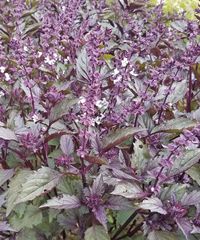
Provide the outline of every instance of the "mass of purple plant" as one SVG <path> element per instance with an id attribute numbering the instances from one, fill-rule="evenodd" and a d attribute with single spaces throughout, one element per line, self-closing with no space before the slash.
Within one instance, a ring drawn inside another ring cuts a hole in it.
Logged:
<path id="1" fill-rule="evenodd" d="M 116 0 L 0 0 L 0 239 L 5 240 L 165 240 L 200 240 L 200 21 L 199 11 L 197 8 L 195 20 L 187 20 L 184 13 L 164 15 L 162 4 L 153 7 L 148 1 Z"/>

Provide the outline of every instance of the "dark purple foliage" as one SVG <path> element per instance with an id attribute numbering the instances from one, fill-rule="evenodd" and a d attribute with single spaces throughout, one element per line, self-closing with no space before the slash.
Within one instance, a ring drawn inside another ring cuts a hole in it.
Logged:
<path id="1" fill-rule="evenodd" d="M 0 0 L 0 7 L 0 141 L 0 203 L 2 219 L 0 226 L 0 235 L 4 239 L 29 239 L 118 240 L 123 239 L 158 240 L 189 240 L 200 239 L 200 93 L 200 39 L 199 10 L 196 11 L 196 21 L 187 20 L 184 15 L 165 15 L 162 11 L 162 4 L 154 7 L 145 1 L 139 3 L 134 1 L 78 0 L 41 0 Z"/>

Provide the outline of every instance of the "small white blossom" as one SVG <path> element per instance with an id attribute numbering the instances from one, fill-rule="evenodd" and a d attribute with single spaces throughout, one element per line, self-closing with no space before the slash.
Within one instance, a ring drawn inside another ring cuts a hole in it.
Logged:
<path id="1" fill-rule="evenodd" d="M 137 77 L 139 75 L 135 72 L 134 68 L 130 73 L 131 75 Z"/>
<path id="2" fill-rule="evenodd" d="M 115 85 L 116 83 L 121 81 L 122 80 L 122 76 L 120 75 L 115 79 L 113 81 Z"/>
<path id="3" fill-rule="evenodd" d="M 5 73 L 5 80 L 8 81 L 11 79 L 9 74 L 7 73 Z"/>
<path id="4" fill-rule="evenodd" d="M 66 6 L 62 6 L 61 8 L 64 13 L 66 9 Z"/>
<path id="5" fill-rule="evenodd" d="M 0 72 L 3 73 L 5 72 L 6 68 L 3 66 L 0 67 Z"/>
<path id="6" fill-rule="evenodd" d="M 45 127 L 44 125 L 42 128 L 42 131 L 46 131 L 47 129 L 46 125 Z"/>
<path id="7" fill-rule="evenodd" d="M 122 63 L 122 67 L 126 67 L 128 63 L 129 62 L 127 58 L 124 58 L 121 63 Z"/>
<path id="8" fill-rule="evenodd" d="M 100 109 L 106 109 L 108 106 L 108 101 L 104 98 L 101 100 L 96 101 L 95 105 Z"/>
<path id="9" fill-rule="evenodd" d="M 82 96 L 79 98 L 79 105 L 80 103 L 83 104 L 86 102 L 86 98 Z"/>
<path id="10" fill-rule="evenodd" d="M 25 52 L 29 52 L 27 51 L 29 50 L 27 46 L 24 46 L 23 48 Z"/>
<path id="11" fill-rule="evenodd" d="M 48 65 L 52 65 L 55 64 L 56 60 L 54 59 L 50 59 L 50 57 L 48 55 L 46 58 L 45 56 L 45 61 L 43 62 L 50 64 Z"/>
<path id="12" fill-rule="evenodd" d="M 115 76 L 119 74 L 119 70 L 116 68 L 115 67 L 113 74 L 113 76 Z"/>
<path id="13" fill-rule="evenodd" d="M 69 62 L 69 58 L 68 56 L 65 60 L 64 58 L 64 64 L 68 64 Z"/>
<path id="14" fill-rule="evenodd" d="M 42 52 L 38 51 L 38 57 L 41 57 L 42 56 Z"/>
<path id="15" fill-rule="evenodd" d="M 38 120 L 39 122 L 39 118 L 40 119 L 38 115 L 34 114 L 32 117 L 33 122 L 36 123 Z"/>
<path id="16" fill-rule="evenodd" d="M 99 125 L 102 121 L 102 120 L 105 116 L 106 115 L 102 114 L 101 115 L 96 117 L 94 120 L 97 125 Z"/>
<path id="17" fill-rule="evenodd" d="M 5 95 L 3 91 L 0 91 L 0 97 L 4 96 Z"/>
<path id="18" fill-rule="evenodd" d="M 55 53 L 53 54 L 54 60 L 60 59 L 59 58 L 59 57 L 57 53 Z"/>

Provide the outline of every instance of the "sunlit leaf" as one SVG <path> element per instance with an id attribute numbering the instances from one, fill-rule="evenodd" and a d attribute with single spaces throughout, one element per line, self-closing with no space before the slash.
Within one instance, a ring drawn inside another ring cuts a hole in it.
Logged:
<path id="1" fill-rule="evenodd" d="M 26 180 L 22 185 L 22 186 L 21 192 L 17 200 L 17 204 L 18 203 L 24 202 L 32 200 L 38 196 L 45 194 L 51 190 L 58 184 L 60 179 L 62 175 L 58 172 L 47 167 L 43 167 L 38 170 L 32 173 Z"/>
<path id="2" fill-rule="evenodd" d="M 143 209 L 150 210 L 151 212 L 155 212 L 165 215 L 167 214 L 166 210 L 163 207 L 163 205 L 160 199 L 155 197 L 151 197 L 153 198 L 148 198 L 142 201 L 142 203 L 138 206 L 141 206 L 139 207 Z"/>
<path id="3" fill-rule="evenodd" d="M 55 197 L 47 201 L 47 203 L 40 206 L 40 208 L 49 207 L 49 208 L 62 209 L 70 209 L 79 207 L 81 204 L 79 200 L 76 196 L 72 196 L 64 194 L 62 197 Z"/>

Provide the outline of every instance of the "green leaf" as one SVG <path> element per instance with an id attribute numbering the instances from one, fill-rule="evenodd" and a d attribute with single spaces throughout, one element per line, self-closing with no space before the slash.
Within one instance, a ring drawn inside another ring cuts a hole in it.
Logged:
<path id="1" fill-rule="evenodd" d="M 13 140 L 17 141 L 17 138 L 15 134 L 12 130 L 8 129 L 9 128 L 0 127 L 0 138 L 4 140 Z"/>
<path id="2" fill-rule="evenodd" d="M 13 176 L 14 172 L 14 170 L 12 169 L 8 169 L 10 170 L 0 170 L 0 187 L 2 185 Z"/>
<path id="3" fill-rule="evenodd" d="M 17 203 L 17 200 L 22 189 L 22 185 L 31 174 L 31 171 L 27 170 L 21 170 L 12 178 L 9 184 L 9 188 L 8 190 L 6 200 L 7 198 L 7 206 L 6 215 L 8 216 Z"/>
<path id="4" fill-rule="evenodd" d="M 200 149 L 196 149 L 192 150 L 189 150 L 187 151 L 177 158 L 176 159 L 173 164 L 172 169 L 170 171 L 169 175 L 172 176 L 176 175 L 191 168 L 191 167 L 199 161 L 200 157 Z"/>
<path id="5" fill-rule="evenodd" d="M 114 147 L 120 144 L 126 140 L 134 134 L 145 130 L 146 129 L 132 127 L 128 127 L 126 128 L 122 128 L 115 131 L 111 131 L 107 137 L 102 141 L 103 143 L 102 145 L 104 146 L 103 151 L 104 152 L 105 152 Z"/>
<path id="6" fill-rule="evenodd" d="M 187 170 L 187 174 L 195 181 L 196 181 L 199 186 L 200 184 L 200 166 L 199 164 L 195 164 L 195 165 L 191 167 L 191 168 Z"/>
<path id="7" fill-rule="evenodd" d="M 61 210 L 53 209 L 48 209 L 48 217 L 49 223 L 52 223 L 55 218 L 56 220 L 58 215 L 60 211 Z"/>
<path id="8" fill-rule="evenodd" d="M 22 218 L 19 218 L 17 214 L 13 215 L 10 220 L 11 225 L 15 228 L 15 229 L 20 230 L 26 227 L 27 228 L 31 228 L 38 225 L 42 222 L 42 218 L 43 218 L 41 210 L 37 207 L 32 205 L 28 205 L 26 209 Z"/>
<path id="9" fill-rule="evenodd" d="M 148 238 L 146 239 L 151 240 L 177 240 L 177 235 L 173 233 L 161 231 L 153 231 L 148 234 Z"/>
<path id="10" fill-rule="evenodd" d="M 137 169 L 137 172 L 139 172 L 139 174 L 145 170 L 145 168 L 146 170 L 151 163 L 151 165 L 153 164 L 149 161 L 151 157 L 147 146 L 146 144 L 142 144 L 144 143 L 138 139 L 137 139 L 135 143 L 133 144 L 134 146 L 134 153 L 132 155 L 131 160 L 131 164 L 134 169 Z"/>
<path id="11" fill-rule="evenodd" d="M 114 56 L 111 54 L 105 54 L 104 53 L 103 58 L 106 62 L 109 62 Z"/>
<path id="12" fill-rule="evenodd" d="M 26 180 L 22 185 L 22 190 L 20 194 L 18 200 L 17 198 L 17 203 L 25 202 L 28 201 L 32 200 L 38 196 L 39 196 L 48 192 L 54 188 L 59 182 L 60 179 L 62 175 L 58 172 L 47 167 L 43 167 L 38 170 L 32 173 Z"/>
<path id="13" fill-rule="evenodd" d="M 81 180 L 77 177 L 73 176 L 66 176 L 62 177 L 57 187 L 57 190 L 62 191 L 60 192 L 68 194 L 73 195 L 78 195 L 82 189 L 82 184 Z"/>
<path id="14" fill-rule="evenodd" d="M 165 123 L 155 127 L 152 131 L 152 133 L 161 132 L 179 132 L 184 129 L 191 128 L 191 127 L 195 127 L 197 124 L 197 122 L 186 118 L 180 117 L 182 118 L 173 119 L 166 122 Z"/>
<path id="15" fill-rule="evenodd" d="M 24 229 L 17 234 L 16 239 L 17 240 L 37 240 L 39 239 L 37 235 L 36 231 L 30 229 L 26 229 L 26 228 Z"/>
<path id="16" fill-rule="evenodd" d="M 137 234 L 139 235 L 134 235 L 134 240 L 145 240 L 146 239 L 144 235 L 142 234 Z M 129 239 L 131 240 L 131 238 Z"/>
<path id="17" fill-rule="evenodd" d="M 131 210 L 126 211 L 125 210 L 121 211 L 117 211 L 116 222 L 117 226 L 120 226 L 124 224 L 128 218 L 132 215 L 134 210 L 130 211 Z"/>
<path id="18" fill-rule="evenodd" d="M 172 195 L 175 195 L 177 200 L 180 201 L 181 201 L 182 198 L 185 192 L 186 192 L 187 184 L 172 184 L 163 188 L 162 189 L 160 196 L 160 199 L 163 201 L 170 200 Z"/>
<path id="19" fill-rule="evenodd" d="M 85 233 L 85 238 L 83 239 L 88 240 L 110 240 L 110 238 L 108 234 L 104 228 L 105 227 L 103 227 L 99 225 L 95 225 L 87 229 Z"/>

